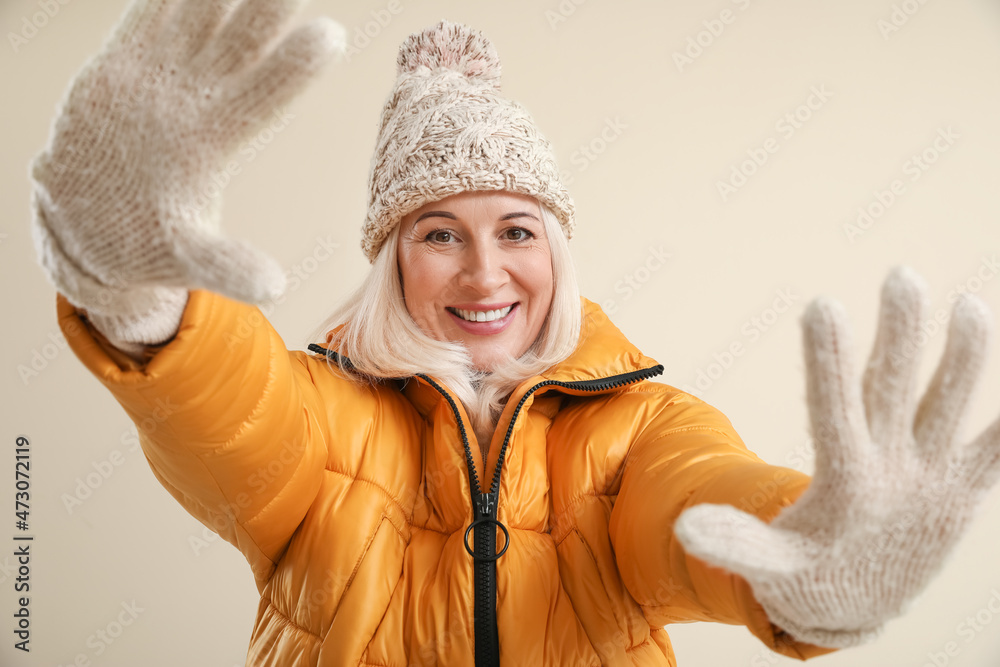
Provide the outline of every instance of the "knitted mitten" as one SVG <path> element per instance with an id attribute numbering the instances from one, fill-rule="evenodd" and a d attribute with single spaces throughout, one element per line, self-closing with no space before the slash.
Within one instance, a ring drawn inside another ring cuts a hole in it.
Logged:
<path id="1" fill-rule="evenodd" d="M 134 0 L 103 48 L 74 79 L 55 119 L 48 146 L 31 163 L 33 221 L 32 230 L 40 261 L 53 285 L 86 314 L 111 342 L 127 350 L 130 344 L 159 343 L 175 334 L 190 288 L 206 288 L 236 299 L 258 303 L 282 293 L 286 279 L 280 265 L 245 242 L 223 238 L 219 233 L 220 173 L 239 144 L 261 128 L 312 79 L 321 66 L 343 46 L 343 29 L 328 19 L 317 19 L 282 37 L 283 29 L 300 0 Z"/>
<path id="2" fill-rule="evenodd" d="M 884 284 L 877 338 L 860 388 L 854 373 L 848 324 L 841 305 L 822 298 L 811 303 L 802 318 L 807 376 L 807 396 L 816 454 L 816 472 L 810 486 L 797 502 L 782 511 L 769 525 L 728 505 L 698 505 L 683 512 L 674 529 L 688 553 L 744 577 L 772 622 L 800 641 L 828 647 L 848 647 L 873 639 L 888 620 L 902 613 L 937 571 L 970 522 L 979 503 L 1000 476 L 1000 420 L 995 421 L 969 444 L 960 445 L 960 428 L 984 361 L 991 328 L 991 315 L 979 298 L 964 296 L 954 305 L 944 356 L 918 406 L 916 399 L 916 380 L 927 298 L 922 279 L 909 269 L 896 268 Z"/>

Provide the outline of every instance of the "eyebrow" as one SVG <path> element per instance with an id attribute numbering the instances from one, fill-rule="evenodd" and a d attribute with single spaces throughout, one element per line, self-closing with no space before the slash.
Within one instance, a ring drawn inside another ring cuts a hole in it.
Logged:
<path id="1" fill-rule="evenodd" d="M 426 218 L 433 217 L 442 217 L 454 220 L 458 220 L 456 216 L 450 212 L 446 211 L 430 211 L 422 214 L 413 222 L 415 224 Z M 505 214 L 499 218 L 500 222 L 522 217 L 528 217 L 533 219 L 539 221 L 536 216 L 528 212 L 519 211 Z"/>

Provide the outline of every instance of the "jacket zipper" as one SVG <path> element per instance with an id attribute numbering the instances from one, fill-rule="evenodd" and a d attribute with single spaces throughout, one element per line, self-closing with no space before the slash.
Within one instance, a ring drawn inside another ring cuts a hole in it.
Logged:
<path id="1" fill-rule="evenodd" d="M 474 547 L 473 557 L 474 561 L 474 625 L 475 667 L 500 667 L 498 631 L 496 613 L 496 561 L 506 550 L 510 540 L 507 530 L 497 519 L 497 505 L 502 469 L 507 448 L 518 416 L 528 397 L 542 387 L 557 386 L 578 391 L 600 392 L 645 380 L 663 373 L 664 366 L 657 366 L 598 379 L 565 382 L 548 380 L 536 384 L 523 394 L 515 408 L 509 421 L 489 490 L 484 493 L 479 482 L 466 428 L 455 400 L 440 384 L 425 374 L 417 374 L 444 397 L 454 414 L 466 456 L 474 520 L 466 532 L 466 541 L 469 529 L 473 531 Z M 312 343 L 308 349 L 322 354 L 335 361 L 341 357 L 337 353 Z M 508 540 L 500 553 L 496 553 L 496 527 L 501 528 Z M 344 357 L 345 365 L 351 365 L 350 360 Z"/>
<path id="2" fill-rule="evenodd" d="M 549 380 L 538 383 L 522 395 L 510 418 L 489 491 L 483 494 L 478 479 L 466 429 L 455 401 L 440 385 L 425 374 L 416 374 L 441 393 L 453 410 L 465 451 L 474 511 L 474 544 L 474 625 L 475 667 L 500 667 L 498 631 L 496 613 L 496 561 L 506 550 L 510 540 L 506 528 L 497 519 L 497 503 L 502 470 L 506 452 L 519 412 L 529 396 L 540 388 L 552 385 L 579 391 L 604 391 L 647 379 L 663 373 L 664 368 L 661 364 L 653 367 L 599 379 L 566 382 Z M 500 527 L 507 536 L 507 542 L 500 553 L 496 553 L 496 530 L 495 526 Z"/>

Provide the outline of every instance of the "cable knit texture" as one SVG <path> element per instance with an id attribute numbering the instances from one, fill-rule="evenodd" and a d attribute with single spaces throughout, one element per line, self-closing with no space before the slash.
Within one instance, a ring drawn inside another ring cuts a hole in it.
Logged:
<path id="1" fill-rule="evenodd" d="M 701 505 L 683 512 L 674 530 L 690 554 L 745 577 L 771 620 L 798 640 L 830 647 L 848 647 L 872 640 L 888 620 L 901 614 L 941 566 L 1000 473 L 1000 420 L 995 421 L 969 444 L 960 447 L 960 428 L 985 359 L 991 324 L 990 313 L 979 299 L 965 295 L 954 306 L 944 355 L 929 386 L 918 405 L 915 392 L 920 346 L 927 341 L 920 327 L 926 322 L 927 298 L 923 282 L 911 269 L 894 269 L 884 285 L 877 338 L 862 383 L 854 375 L 849 327 L 842 306 L 826 298 L 813 301 L 803 316 L 808 405 L 816 451 L 816 473 L 807 492 L 769 524 L 729 506 Z"/>
<path id="2" fill-rule="evenodd" d="M 483 34 L 463 25 L 443 21 L 408 38 L 400 47 L 397 62 L 397 81 L 383 108 L 370 174 L 368 212 L 363 227 L 362 249 L 372 263 L 389 233 L 406 214 L 431 202 L 468 190 L 505 190 L 534 197 L 553 210 L 567 236 L 571 238 L 574 225 L 574 205 L 560 178 L 560 173 L 549 142 L 541 135 L 525 108 L 500 94 L 501 65 L 493 45 Z"/>
<path id="3" fill-rule="evenodd" d="M 343 47 L 343 30 L 329 19 L 318 19 L 285 35 L 282 29 L 300 2 L 285 0 L 246 0 L 240 3 L 222 0 L 135 0 L 100 52 L 74 78 L 57 114 L 48 145 L 31 163 L 33 223 L 32 232 L 41 263 L 53 285 L 88 316 L 113 344 L 127 350 L 170 338 L 176 331 L 191 288 L 205 288 L 254 304 L 281 294 L 285 284 L 284 272 L 274 260 L 242 241 L 226 239 L 219 234 L 221 194 L 216 175 L 239 144 L 261 128 L 310 81 L 325 62 Z"/>

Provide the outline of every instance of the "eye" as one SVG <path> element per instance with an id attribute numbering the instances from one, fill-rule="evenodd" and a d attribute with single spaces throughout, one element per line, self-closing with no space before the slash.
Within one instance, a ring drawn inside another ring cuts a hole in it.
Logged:
<path id="1" fill-rule="evenodd" d="M 434 230 L 425 236 L 425 240 L 437 243 L 447 243 L 451 241 L 452 237 L 451 232 L 444 230 Z"/>
<path id="2" fill-rule="evenodd" d="M 505 231 L 506 239 L 514 241 L 524 241 L 533 237 L 532 233 L 526 229 L 515 227 Z"/>

